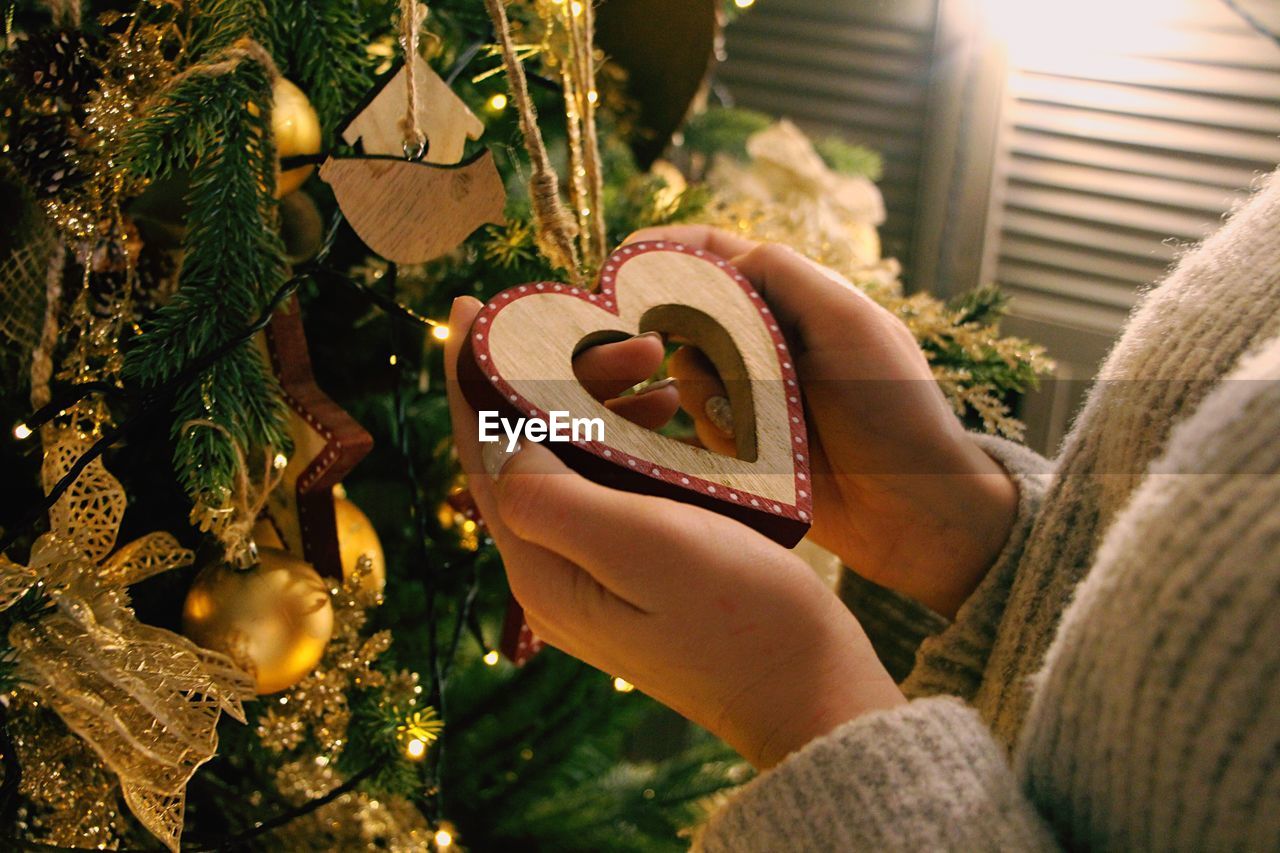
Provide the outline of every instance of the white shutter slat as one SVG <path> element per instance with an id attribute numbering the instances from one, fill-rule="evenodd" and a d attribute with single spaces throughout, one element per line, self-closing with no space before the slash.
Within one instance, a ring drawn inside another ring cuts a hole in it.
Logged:
<path id="1" fill-rule="evenodd" d="M 1005 213 L 1003 225 L 1004 241 L 1022 237 L 1044 240 L 1070 246 L 1093 247 L 1112 253 L 1147 262 L 1153 270 L 1163 269 L 1176 258 L 1180 250 L 1178 242 L 1144 231 L 1129 231 L 1100 223 L 1084 222 L 1009 207 Z"/>
<path id="2" fill-rule="evenodd" d="M 1141 202 L 1109 199 L 1084 195 L 1057 188 L 1031 186 L 1012 182 L 1006 190 L 1005 199 L 1006 205 L 1030 211 L 1048 213 L 1081 221 L 1128 229 L 1140 229 L 1150 234 L 1192 241 L 1202 239 L 1216 224 L 1217 219 L 1154 206 Z"/>
<path id="3" fill-rule="evenodd" d="M 1280 158 L 1280 141 L 1270 135 L 1230 129 L 1193 126 L 1175 122 L 1089 111 L 1066 106 L 1018 101 L 1012 119 L 1016 127 L 1084 139 L 1130 145 L 1138 145 L 1186 155 L 1209 152 L 1217 156 L 1252 162 L 1277 162 Z"/>
<path id="4" fill-rule="evenodd" d="M 1245 195 L 1244 189 L 1234 190 L 1168 179 L 1164 177 L 1132 174 L 1110 168 L 1110 162 L 1106 166 L 1057 163 L 1017 155 L 1010 163 L 1008 177 L 1021 183 L 1060 188 L 1075 192 L 1178 208 L 1215 216 Z"/>
<path id="5" fill-rule="evenodd" d="M 1016 128 L 1011 131 L 1009 147 L 1021 156 L 1081 165 L 1105 163 L 1107 168 L 1128 173 L 1152 176 L 1222 188 L 1248 187 L 1257 171 L 1235 160 L 1205 155 L 1192 159 L 1173 153 L 1134 147 L 1119 146 L 1100 141 L 1067 137 Z"/>
<path id="6" fill-rule="evenodd" d="M 1160 89 L 1026 72 L 1016 75 L 1011 82 L 1010 91 L 1012 96 L 1022 101 L 1043 103 L 1141 117 L 1257 132 L 1272 133 L 1276 130 L 1275 104 L 1255 103 L 1225 98 L 1218 94 L 1205 95 L 1171 91 Z"/>

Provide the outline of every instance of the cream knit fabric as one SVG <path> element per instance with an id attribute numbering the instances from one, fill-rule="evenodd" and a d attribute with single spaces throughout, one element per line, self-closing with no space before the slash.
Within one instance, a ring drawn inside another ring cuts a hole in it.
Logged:
<path id="1" fill-rule="evenodd" d="M 708 851 L 783 850 L 1276 849 L 1280 842 L 1280 180 L 1273 174 L 1249 202 L 1145 298 L 1110 357 L 1054 464 L 1010 443 L 984 437 L 983 447 L 1013 475 L 1021 490 L 1018 520 L 1001 556 L 950 626 L 862 584 L 856 609 L 880 649 L 899 650 L 930 630 L 902 687 L 914 700 L 902 708 L 860 718 L 811 743 L 739 792 L 702 830 L 697 843 Z"/>

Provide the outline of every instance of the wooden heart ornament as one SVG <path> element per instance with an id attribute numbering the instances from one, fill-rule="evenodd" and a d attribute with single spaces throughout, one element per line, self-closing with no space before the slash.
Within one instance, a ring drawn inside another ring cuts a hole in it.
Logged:
<path id="1" fill-rule="evenodd" d="M 702 250 L 660 241 L 623 245 L 607 259 L 594 292 L 555 282 L 528 283 L 501 292 L 482 308 L 469 332 L 458 367 L 463 393 L 477 411 L 497 411 L 502 419 L 537 418 L 547 422 L 554 411 L 572 418 L 599 418 L 604 426 L 602 439 L 581 433 L 576 441 L 547 443 L 573 470 L 608 486 L 681 500 L 733 517 L 789 547 L 806 533 L 812 517 L 808 443 L 796 371 L 775 317 L 751 284 L 726 261 Z M 598 403 L 574 377 L 572 358 L 585 347 L 620 340 L 652 329 L 690 341 L 710 358 L 729 392 L 738 444 L 737 459 L 685 443 L 630 422 Z"/>

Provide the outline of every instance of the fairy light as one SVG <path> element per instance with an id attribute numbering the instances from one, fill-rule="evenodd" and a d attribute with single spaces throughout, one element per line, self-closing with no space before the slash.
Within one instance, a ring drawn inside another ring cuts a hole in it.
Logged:
<path id="1" fill-rule="evenodd" d="M 577 0 L 573 0 L 570 5 L 570 9 L 573 16 L 576 17 L 581 15 L 583 11 L 583 4 Z"/>
<path id="2" fill-rule="evenodd" d="M 633 691 L 635 687 L 632 683 L 620 677 L 615 677 L 613 680 L 613 686 L 615 690 L 620 693 L 628 693 Z"/>
<path id="3" fill-rule="evenodd" d="M 439 341 L 444 341 L 448 339 L 450 335 L 450 331 L 448 326 L 443 324 L 438 324 L 433 327 L 431 333 L 434 338 Z"/>
<path id="4" fill-rule="evenodd" d="M 389 356 L 389 364 L 394 367 L 398 361 L 397 355 L 393 354 Z"/>
<path id="5" fill-rule="evenodd" d="M 502 93 L 495 93 L 488 99 L 487 104 L 488 109 L 493 112 L 500 112 L 506 108 L 508 103 L 508 99 L 506 95 Z"/>
<path id="6" fill-rule="evenodd" d="M 484 663 L 489 666 L 496 666 L 499 661 L 499 656 L 498 652 L 494 650 L 490 650 L 484 654 L 483 659 Z"/>
<path id="7" fill-rule="evenodd" d="M 735 4 L 738 8 L 743 9 L 749 8 L 755 4 L 755 0 L 735 0 Z"/>
<path id="8" fill-rule="evenodd" d="M 30 437 L 34 431 L 24 423 L 20 422 L 13 427 L 13 434 L 17 440 L 24 440 Z"/>
<path id="9" fill-rule="evenodd" d="M 273 459 L 273 466 L 276 470 L 280 470 L 286 467 L 288 463 L 288 457 L 283 453 L 277 453 Z"/>
<path id="10" fill-rule="evenodd" d="M 599 96 L 598 91 L 594 90 L 588 91 L 587 95 L 587 99 L 589 103 L 594 104 L 599 100 Z"/>
<path id="11" fill-rule="evenodd" d="M 454 829 L 451 824 L 441 823 L 437 827 L 433 837 L 437 849 L 447 849 L 452 847 L 454 843 Z"/>
<path id="12" fill-rule="evenodd" d="M 434 708 L 429 707 L 423 710 L 415 711 L 396 729 L 405 754 L 410 760 L 419 761 L 426 755 L 429 745 L 437 740 L 444 724 L 438 717 Z"/>

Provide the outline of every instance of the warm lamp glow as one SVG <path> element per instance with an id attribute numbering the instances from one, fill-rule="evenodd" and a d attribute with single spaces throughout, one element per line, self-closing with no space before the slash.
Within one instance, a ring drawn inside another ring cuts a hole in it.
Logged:
<path id="1" fill-rule="evenodd" d="M 1024 0 L 978 0 L 991 33 L 1006 46 L 1013 67 L 1025 70 L 1066 71 L 1105 75 L 1108 69 L 1127 55 L 1145 53 L 1194 38 L 1190 31 L 1166 26 L 1185 15 L 1193 0 L 1078 0 L 1074 3 L 1035 3 Z"/>
<path id="2" fill-rule="evenodd" d="M 447 325 L 438 324 L 434 326 L 433 325 L 431 334 L 436 340 L 441 341 L 448 340 L 450 333 L 450 331 Z"/>

